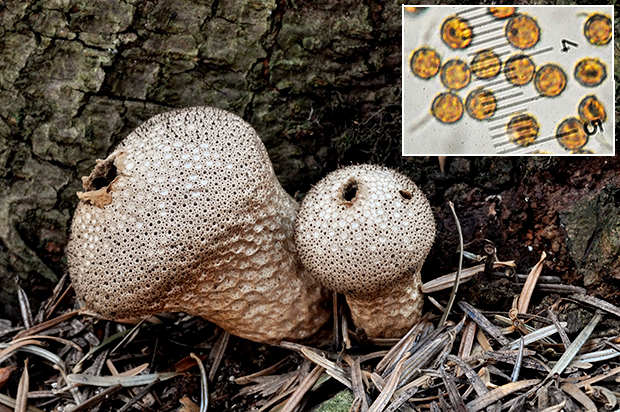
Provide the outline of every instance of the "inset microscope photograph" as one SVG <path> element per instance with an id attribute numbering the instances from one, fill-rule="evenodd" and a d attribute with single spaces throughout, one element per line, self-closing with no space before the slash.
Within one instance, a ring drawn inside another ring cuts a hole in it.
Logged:
<path id="1" fill-rule="evenodd" d="M 613 76 L 614 54 L 612 6 L 529 6 L 507 7 L 467 6 L 431 6 L 425 7 L 403 6 L 403 28 L 403 155 L 435 154 L 508 155 L 613 155 L 615 139 L 613 112 L 615 98 Z M 583 115 L 587 106 L 589 115 Z"/>

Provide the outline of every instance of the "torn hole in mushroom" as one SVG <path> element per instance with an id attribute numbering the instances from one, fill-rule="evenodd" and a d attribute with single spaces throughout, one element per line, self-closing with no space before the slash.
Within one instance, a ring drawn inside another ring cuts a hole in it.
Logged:
<path id="1" fill-rule="evenodd" d="M 112 183 L 119 179 L 120 169 L 120 165 L 126 156 L 124 152 L 110 154 L 105 160 L 96 159 L 96 165 L 89 176 L 82 177 L 82 181 L 85 192 L 77 192 L 77 196 L 81 199 L 95 206 L 100 207 L 106 206 L 112 202 L 112 197 L 110 193 Z"/>
<path id="2" fill-rule="evenodd" d="M 350 178 L 342 187 L 340 191 L 342 203 L 349 206 L 353 204 L 356 201 L 359 188 L 359 184 L 355 178 Z"/>
<path id="3" fill-rule="evenodd" d="M 119 161 L 125 158 L 123 151 L 118 153 L 113 153 L 104 160 L 98 159 L 96 161 L 96 165 L 89 175 L 82 178 L 83 186 L 86 191 L 92 191 L 101 189 L 110 185 L 116 178 L 120 172 L 118 169 Z"/>

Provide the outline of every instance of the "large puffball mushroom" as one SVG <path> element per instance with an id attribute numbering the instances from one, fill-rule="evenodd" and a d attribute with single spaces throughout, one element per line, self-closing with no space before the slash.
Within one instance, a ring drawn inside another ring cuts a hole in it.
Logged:
<path id="1" fill-rule="evenodd" d="M 83 178 L 84 192 L 77 193 L 81 199 L 73 219 L 68 247 L 68 269 L 76 292 L 87 308 L 106 318 L 122 318 L 176 311 L 202 316 L 235 335 L 259 342 L 275 342 L 284 339 L 303 339 L 315 333 L 329 318 L 324 302 L 325 293 L 317 282 L 306 276 L 294 249 L 294 223 L 298 205 L 283 189 L 276 178 L 265 147 L 253 128 L 236 115 L 215 108 L 195 107 L 157 115 L 133 131 L 107 159 L 98 161 L 90 176 Z"/>
<path id="2" fill-rule="evenodd" d="M 302 262 L 325 287 L 345 295 L 355 325 L 364 329 L 369 337 L 400 337 L 418 321 L 422 314 L 423 296 L 420 290 L 421 284 L 420 270 L 435 238 L 435 223 L 429 203 L 424 195 L 409 178 L 388 168 L 368 165 L 358 165 L 339 169 L 328 175 L 310 190 L 300 206 L 295 231 L 296 246 Z"/>

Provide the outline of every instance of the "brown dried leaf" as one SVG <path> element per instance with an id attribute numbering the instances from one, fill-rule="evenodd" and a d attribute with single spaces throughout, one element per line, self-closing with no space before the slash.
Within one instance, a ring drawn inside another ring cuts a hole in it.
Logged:
<path id="1" fill-rule="evenodd" d="M 179 400 L 179 402 L 183 405 L 179 410 L 179 412 L 198 412 L 200 411 L 200 407 L 190 399 L 188 397 L 184 397 Z"/>
<path id="2" fill-rule="evenodd" d="M 15 405 L 14 412 L 26 412 L 27 408 L 27 396 L 29 389 L 28 359 L 26 359 L 24 366 L 24 370 L 20 379 L 17 392 Z"/>
<path id="3" fill-rule="evenodd" d="M 13 365 L 9 366 L 8 366 L 1 368 L 0 369 L 0 389 L 2 388 L 10 377 L 17 369 L 17 367 Z"/>
<path id="4" fill-rule="evenodd" d="M 597 408 L 593 401 L 575 385 L 566 381 L 560 388 L 562 390 L 584 406 L 587 412 L 596 412 Z"/>
<path id="5" fill-rule="evenodd" d="M 196 361 L 189 356 L 186 356 L 186 357 L 177 362 L 174 366 L 174 370 L 178 373 L 182 373 L 186 372 L 192 368 L 197 365 Z M 207 357 L 206 355 L 197 355 L 203 362 Z"/>

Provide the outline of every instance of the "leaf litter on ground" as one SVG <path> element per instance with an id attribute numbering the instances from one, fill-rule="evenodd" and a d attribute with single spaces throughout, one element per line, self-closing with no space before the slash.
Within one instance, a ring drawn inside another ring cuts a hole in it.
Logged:
<path id="1" fill-rule="evenodd" d="M 450 409 L 455 411 L 504 410 L 609 410 L 616 406 L 620 379 L 620 334 L 605 326 L 606 319 L 619 324 L 620 308 L 602 299 L 562 289 L 558 279 L 541 275 L 545 254 L 528 275 L 511 274 L 521 282 L 522 289 L 509 314 L 484 311 L 465 301 L 459 301 L 444 325 L 439 326 L 439 313 L 428 313 L 401 339 L 369 339 L 355 330 L 348 330 L 344 302 L 334 300 L 339 315 L 334 318 L 347 330 L 337 330 L 342 339 L 317 341 L 304 344 L 283 342 L 275 347 L 258 346 L 260 351 L 277 350 L 280 355 L 260 370 L 234 376 L 222 383 L 220 377 L 232 341 L 241 346 L 241 341 L 205 321 L 181 314 L 136 321 L 128 327 L 122 323 L 96 319 L 90 313 L 73 308 L 70 285 L 63 284 L 33 317 L 28 305 L 22 304 L 22 315 L 29 328 L 2 327 L 0 346 L 0 404 L 19 411 L 154 410 L 204 411 L 228 403 L 241 402 L 238 410 L 289 412 L 306 410 L 338 390 L 350 390 L 353 395 L 352 411 L 373 412 Z M 576 336 L 569 337 L 564 311 L 571 306 L 580 310 L 586 324 Z M 533 293 L 549 285 L 556 285 L 555 302 L 547 307 L 532 307 Z M 164 339 L 180 350 L 174 351 L 159 341 L 161 328 L 182 331 Z M 184 334 L 196 327 L 206 333 L 198 343 L 186 341 Z M 457 276 L 450 276 L 432 284 L 450 286 Z M 483 264 L 471 269 L 462 269 L 461 275 L 485 270 Z M 494 262 L 494 268 L 505 267 L 506 262 Z M 375 345 L 390 345 L 385 350 Z"/>

